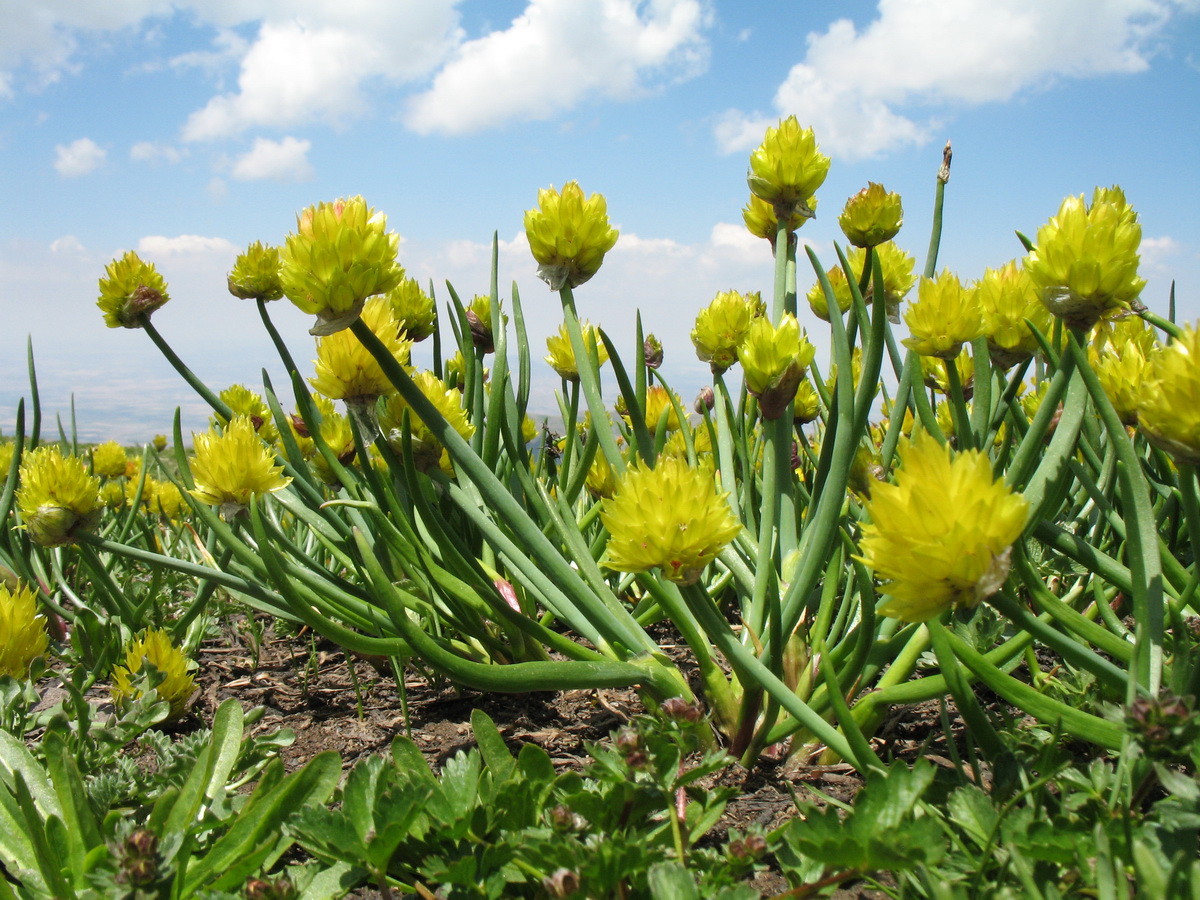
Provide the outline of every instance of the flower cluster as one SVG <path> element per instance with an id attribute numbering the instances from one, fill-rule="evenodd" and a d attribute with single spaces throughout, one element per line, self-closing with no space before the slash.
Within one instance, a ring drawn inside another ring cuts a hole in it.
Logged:
<path id="1" fill-rule="evenodd" d="M 614 247 L 618 237 L 618 231 L 609 225 L 605 198 L 599 193 L 586 197 L 577 181 L 568 181 L 560 192 L 552 188 L 538 190 L 538 208 L 528 210 L 523 219 L 530 250 L 539 265 L 538 274 L 554 290 L 576 287 L 590 279 L 600 268 L 605 254 Z"/>
<path id="2" fill-rule="evenodd" d="M 37 593 L 32 589 L 18 584 L 11 588 L 0 579 L 0 675 L 21 679 L 28 678 L 33 661 L 45 654 L 49 643 L 45 617 L 38 610 Z"/>
<path id="3" fill-rule="evenodd" d="M 722 374 L 738 360 L 738 349 L 749 333 L 751 324 L 758 318 L 765 316 L 766 308 L 758 292 L 740 293 L 731 290 L 721 292 L 698 314 L 691 336 L 699 360 L 709 363 L 713 374 Z"/>
<path id="4" fill-rule="evenodd" d="M 194 456 L 190 464 L 195 486 L 189 493 L 204 504 L 222 506 L 222 513 L 233 514 L 249 505 L 250 497 L 278 491 L 290 484 L 292 479 L 282 475 L 282 467 L 276 464 L 274 455 L 258 435 L 250 418 L 236 415 L 220 433 L 213 430 L 203 434 L 193 434 Z"/>
<path id="5" fill-rule="evenodd" d="M 1145 378 L 1141 385 L 1140 402 L 1137 407 L 1137 419 L 1140 427 L 1150 441 L 1174 456 L 1179 463 L 1195 466 L 1200 465 L 1200 329 L 1195 325 L 1187 325 L 1182 336 L 1150 354 Z"/>
<path id="6" fill-rule="evenodd" d="M 135 252 L 129 251 L 122 258 L 112 261 L 106 268 L 106 275 L 99 280 L 100 295 L 96 303 L 103 313 L 106 325 L 110 327 L 142 328 L 142 317 L 150 315 L 169 301 L 166 283 L 153 264 L 144 262 Z"/>
<path id="7" fill-rule="evenodd" d="M 101 480 L 88 472 L 83 460 L 74 456 L 63 456 L 57 445 L 45 445 L 37 448 L 25 456 L 21 463 L 17 505 L 31 539 L 40 546 L 52 547 L 74 544 L 78 533 L 92 530 L 98 523 L 104 506 L 100 492 Z"/>
<path id="8" fill-rule="evenodd" d="M 763 142 L 752 152 L 747 180 L 752 194 L 773 205 L 777 220 L 789 220 L 795 215 L 811 217 L 813 212 L 809 202 L 828 175 L 831 160 L 819 151 L 812 129 L 801 127 L 794 115 L 767 129 Z"/>
<path id="9" fill-rule="evenodd" d="M 195 689 L 194 677 L 189 671 L 189 661 L 180 648 L 174 646 L 167 632 L 157 629 L 148 629 L 127 645 L 123 664 L 115 666 L 111 673 L 113 700 L 119 706 L 125 705 L 141 696 L 141 689 L 134 684 L 134 678 L 149 663 L 162 677 L 156 688 L 158 696 L 170 705 L 169 719 L 180 719 L 187 711 L 188 703 Z"/>
<path id="10" fill-rule="evenodd" d="M 754 319 L 744 340 L 738 347 L 738 356 L 743 368 L 747 390 L 758 399 L 764 418 L 770 420 L 780 417 L 793 398 L 807 367 L 815 355 L 815 349 L 792 314 L 784 313 L 778 326 L 773 326 L 765 316 Z"/>

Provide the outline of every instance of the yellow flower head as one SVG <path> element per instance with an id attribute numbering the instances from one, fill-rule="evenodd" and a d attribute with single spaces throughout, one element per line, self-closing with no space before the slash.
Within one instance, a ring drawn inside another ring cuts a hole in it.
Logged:
<path id="1" fill-rule="evenodd" d="M 161 452 L 165 450 L 168 445 L 168 440 L 166 436 L 162 434 L 156 434 L 153 439 L 152 444 L 156 451 Z"/>
<path id="2" fill-rule="evenodd" d="M 601 564 L 614 571 L 637 572 L 660 568 L 667 579 L 684 584 L 695 583 L 704 568 L 738 535 L 742 527 L 732 513 L 724 493 L 718 492 L 711 467 L 692 468 L 678 456 L 664 456 L 652 470 L 637 462 L 625 470 L 611 499 L 604 500 L 601 519 L 610 536 Z"/>
<path id="3" fill-rule="evenodd" d="M 92 448 L 92 462 L 93 474 L 103 478 L 116 478 L 125 475 L 126 467 L 126 453 L 123 447 L 116 441 L 109 441 Z"/>
<path id="4" fill-rule="evenodd" d="M 425 471 L 437 465 L 442 454 L 443 446 L 423 420 L 418 417 L 400 393 L 393 393 L 386 398 L 380 411 L 379 422 L 382 433 L 394 450 L 400 452 L 402 448 L 403 424 L 404 412 L 408 412 L 413 457 L 418 469 Z M 467 440 L 474 434 L 475 428 L 468 419 L 463 405 L 462 394 L 457 388 L 449 388 L 431 372 L 425 371 L 413 374 L 413 381 L 455 432 Z"/>
<path id="5" fill-rule="evenodd" d="M 281 252 L 280 278 L 285 295 L 302 311 L 317 315 L 317 322 L 309 332 L 315 335 L 327 335 L 348 327 L 357 318 L 367 298 L 389 291 L 398 285 L 405 272 L 396 262 L 399 240 L 397 233 L 386 231 L 386 217 L 368 206 L 361 196 L 310 206 L 298 216 L 296 233 L 289 235 Z"/>
<path id="6" fill-rule="evenodd" d="M 244 416 L 249 418 L 260 437 L 269 443 L 273 443 L 278 440 L 278 432 L 271 409 L 260 395 L 240 384 L 234 384 L 221 391 L 219 397 L 228 405 L 235 416 Z M 211 420 L 213 424 L 225 424 L 225 419 L 220 416 L 213 416 Z"/>
<path id="7" fill-rule="evenodd" d="M 983 320 L 984 333 L 987 337 L 991 359 L 999 368 L 1007 369 L 1034 356 L 1041 348 L 1025 320 L 1032 322 L 1043 335 L 1048 334 L 1051 326 L 1051 317 L 1028 273 L 1013 260 L 998 269 L 986 269 L 983 277 L 976 286 L 976 298 Z"/>
<path id="8" fill-rule="evenodd" d="M 149 498 L 148 509 L 152 514 L 161 516 L 173 522 L 181 522 L 184 518 L 184 514 L 189 508 L 186 499 L 178 486 L 172 482 L 154 482 L 152 491 Z M 150 479 L 147 479 L 147 489 L 151 487 Z"/>
<path id="9" fill-rule="evenodd" d="M 432 298 L 423 291 L 415 278 L 403 278 L 398 285 L 386 294 L 386 298 L 391 307 L 392 313 L 405 337 L 414 343 L 419 343 L 432 335 L 437 330 L 437 315 L 436 306 Z"/>
<path id="10" fill-rule="evenodd" d="M 230 293 L 237 298 L 271 301 L 280 299 L 284 292 L 280 276 L 281 260 L 279 248 L 256 241 L 237 257 L 233 268 L 227 276 L 227 286 Z"/>
<path id="11" fill-rule="evenodd" d="M 845 313 L 853 303 L 852 291 L 844 271 L 840 266 L 835 266 L 825 272 L 841 313 Z M 818 279 L 810 288 L 806 295 L 807 300 L 811 310 L 816 316 L 825 321 L 830 321 L 828 300 Z"/>
<path id="12" fill-rule="evenodd" d="M 1028 503 L 993 475 L 987 456 L 978 451 L 963 452 L 951 459 L 950 450 L 922 431 L 914 440 L 901 444 L 901 466 L 894 483 L 875 483 L 867 509 L 872 521 L 864 525 L 860 560 L 872 568 L 883 581 L 882 591 L 890 597 L 879 609 L 880 613 L 910 622 L 927 620 L 954 606 L 972 607 L 1001 588 L 1008 574 L 1011 547 L 1023 531 L 1028 513 Z"/>
<path id="13" fill-rule="evenodd" d="M 355 459 L 357 451 L 349 418 L 336 411 L 333 401 L 320 395 L 313 395 L 313 401 L 320 414 L 319 434 L 342 465 L 348 465 Z M 339 479 L 323 454 L 317 453 L 307 425 L 299 415 L 293 415 L 290 420 L 292 431 L 296 438 L 302 457 L 310 461 L 317 475 L 325 484 L 334 485 L 339 483 Z"/>
<path id="14" fill-rule="evenodd" d="M 670 433 L 680 428 L 680 422 L 676 407 L 681 408 L 682 401 L 678 394 L 660 385 L 652 385 L 647 388 L 645 406 L 645 424 L 652 433 L 657 429 L 660 422 L 665 420 L 665 430 Z"/>
<path id="15" fill-rule="evenodd" d="M 946 361 L 933 356 L 921 356 L 919 359 L 922 370 L 924 383 L 927 387 L 944 395 L 949 395 L 950 391 L 946 368 Z M 964 347 L 955 360 L 955 364 L 963 390 L 965 399 L 970 399 L 973 393 L 973 384 L 975 369 L 972 355 L 968 347 Z"/>
<path id="16" fill-rule="evenodd" d="M 0 441 L 0 485 L 7 478 L 14 461 L 15 452 L 15 444 L 7 441 Z"/>
<path id="17" fill-rule="evenodd" d="M 918 301 L 909 306 L 904 317 L 911 336 L 902 340 L 904 344 L 922 356 L 932 356 L 944 359 L 953 359 L 958 356 L 964 343 L 969 343 L 982 334 L 983 324 L 973 290 L 963 288 L 957 276 L 947 269 L 935 278 L 921 278 L 918 290 Z"/>
<path id="18" fill-rule="evenodd" d="M 45 617 L 38 612 L 37 594 L 32 588 L 17 585 L 11 588 L 0 579 L 0 675 L 6 675 L 18 680 L 29 677 L 30 667 L 34 660 L 44 655 L 49 645 L 49 640 Z"/>
<path id="19" fill-rule="evenodd" d="M 739 347 L 747 335 L 754 320 L 765 315 L 766 309 L 759 292 L 749 292 L 744 295 L 731 290 L 718 293 L 710 303 L 698 314 L 691 336 L 699 360 L 709 363 L 713 374 L 721 374 L 737 361 Z"/>
<path id="20" fill-rule="evenodd" d="M 763 143 L 751 153 L 748 181 L 751 193 L 773 205 L 778 219 L 789 218 L 797 214 L 811 218 L 813 213 L 809 201 L 827 177 L 831 160 L 819 151 L 812 129 L 802 129 L 795 116 L 790 116 L 775 127 L 768 127 Z"/>
<path id="21" fill-rule="evenodd" d="M 212 429 L 203 434 L 193 434 L 194 455 L 190 464 L 196 487 L 189 492 L 202 503 L 221 506 L 224 513 L 234 513 L 248 505 L 251 496 L 274 492 L 285 488 L 293 479 L 282 475 L 282 466 L 276 465 L 274 454 L 258 435 L 248 416 L 235 416 L 220 434 Z"/>
<path id="22" fill-rule="evenodd" d="M 1137 275 L 1141 229 L 1136 215 L 1126 202 L 1119 188 L 1096 189 L 1091 206 L 1086 205 L 1083 195 L 1069 197 L 1064 200 L 1057 214 L 1038 230 L 1036 248 L 1024 259 L 1024 265 L 1040 293 L 1041 301 L 1070 327 L 1089 328 L 1103 315 L 1127 307 L 1140 293 L 1146 282 Z"/>
<path id="23" fill-rule="evenodd" d="M 344 330 L 318 338 L 315 366 L 316 376 L 309 380 L 314 389 L 329 398 L 348 400 L 359 398 L 373 399 L 393 392 L 394 388 L 374 357 L 351 331 Z M 402 365 L 407 365 L 412 343 L 401 336 L 390 306 L 385 298 L 372 298 L 361 309 L 361 318 Z"/>
<path id="24" fill-rule="evenodd" d="M 106 267 L 106 275 L 99 280 L 100 295 L 97 304 L 103 313 L 106 325 L 111 328 L 121 327 L 130 328 L 141 328 L 140 317 L 150 315 L 169 301 L 166 283 L 153 264 L 143 262 L 135 252 L 129 251 L 122 258 L 114 260 Z"/>
<path id="25" fill-rule="evenodd" d="M 594 497 L 604 499 L 611 498 L 615 492 L 617 483 L 616 475 L 603 452 L 598 450 L 595 454 L 585 480 L 585 485 L 590 494 Z"/>
<path id="26" fill-rule="evenodd" d="M 557 334 L 546 339 L 549 353 L 544 359 L 562 379 L 571 382 L 579 382 L 579 369 L 565 323 L 559 329 Z M 595 346 L 599 365 L 603 366 L 609 359 L 607 347 L 600 338 L 597 327 L 585 321 L 580 324 L 584 347 Z"/>
<path id="27" fill-rule="evenodd" d="M 1124 424 L 1134 427 L 1138 420 L 1138 409 L 1145 397 L 1150 358 L 1158 347 L 1154 331 L 1138 316 L 1132 315 L 1118 320 L 1101 320 L 1096 327 L 1088 347 L 1089 360 L 1106 394 Z"/>
<path id="28" fill-rule="evenodd" d="M 1141 385 L 1141 402 L 1137 408 L 1138 422 L 1146 437 L 1154 444 L 1174 456 L 1179 463 L 1200 466 L 1200 332 L 1195 325 L 1186 325 L 1182 336 L 1150 353 L 1147 373 Z"/>
<path id="29" fill-rule="evenodd" d="M 793 417 L 796 424 L 807 424 L 816 420 L 820 414 L 820 398 L 812 382 L 807 379 L 803 379 L 798 386 L 795 394 L 793 410 Z"/>
<path id="30" fill-rule="evenodd" d="M 814 357 L 815 349 L 800 327 L 794 315 L 785 312 L 777 328 L 764 316 L 754 320 L 744 340 L 738 349 L 738 357 L 743 367 L 747 390 L 758 398 L 765 419 L 778 418 L 792 399 L 807 367 Z"/>
<path id="31" fill-rule="evenodd" d="M 870 247 L 889 241 L 898 233 L 903 221 L 903 210 L 899 194 L 886 191 L 881 184 L 869 181 L 868 186 L 849 198 L 838 221 L 841 229 L 851 244 L 857 247 Z"/>
<path id="32" fill-rule="evenodd" d="M 773 204 L 752 193 L 746 206 L 743 210 L 743 220 L 750 233 L 771 242 L 773 251 L 777 233 L 778 221 Z M 795 210 L 787 221 L 787 231 L 794 233 L 813 217 L 817 208 L 818 202 L 815 196 L 808 199 L 808 214 Z"/>
<path id="33" fill-rule="evenodd" d="M 120 482 L 113 480 L 106 480 L 101 487 L 101 498 L 104 506 L 110 509 L 118 509 L 125 503 L 127 490 Z M 130 487 L 136 488 L 136 483 L 130 483 Z"/>
<path id="34" fill-rule="evenodd" d="M 532 254 L 539 265 L 538 274 L 553 290 L 580 285 L 590 279 L 601 266 L 605 254 L 615 246 L 619 232 L 609 225 L 605 198 L 599 193 L 586 197 L 578 182 L 568 181 L 560 193 L 552 187 L 538 190 L 538 208 L 525 211 L 524 222 L 527 238 Z"/>
<path id="35" fill-rule="evenodd" d="M 159 698 L 170 705 L 169 719 L 178 719 L 184 715 L 190 698 L 195 689 L 194 677 L 189 671 L 189 661 L 180 648 L 174 646 L 165 630 L 148 629 L 131 642 L 126 649 L 124 664 L 115 666 L 112 671 L 112 694 L 115 705 L 123 706 L 141 696 L 141 690 L 133 683 L 135 675 L 147 664 L 152 665 L 162 678 L 156 689 Z"/>
<path id="36" fill-rule="evenodd" d="M 100 493 L 100 479 L 89 474 L 83 460 L 73 456 L 64 457 L 56 445 L 44 445 L 25 455 L 20 467 L 20 486 L 17 491 L 17 505 L 32 540 L 39 545 L 52 547 L 73 544 L 78 533 L 92 530 L 98 522 L 104 506 Z"/>

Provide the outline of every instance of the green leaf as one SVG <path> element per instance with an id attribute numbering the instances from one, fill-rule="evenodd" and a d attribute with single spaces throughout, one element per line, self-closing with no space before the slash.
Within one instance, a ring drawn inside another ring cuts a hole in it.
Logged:
<path id="1" fill-rule="evenodd" d="M 516 770 L 516 764 L 493 720 L 480 709 L 473 709 L 471 715 L 471 722 L 476 742 L 485 764 L 491 771 L 495 780 L 502 780 L 510 778 Z"/>
<path id="2" fill-rule="evenodd" d="M 999 821 L 999 815 L 987 794 L 973 785 L 968 785 L 955 790 L 947 800 L 947 809 L 950 819 L 966 833 L 978 847 L 985 848 L 992 839 Z"/>
<path id="3" fill-rule="evenodd" d="M 677 862 L 662 862 L 651 867 L 648 874 L 651 900 L 700 900 L 700 895 L 692 875 L 684 866 Z"/>

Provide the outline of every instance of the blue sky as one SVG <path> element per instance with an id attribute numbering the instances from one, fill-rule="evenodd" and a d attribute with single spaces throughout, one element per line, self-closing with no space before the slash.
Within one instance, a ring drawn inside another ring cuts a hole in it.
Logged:
<path id="1" fill-rule="evenodd" d="M 520 223 L 540 188 L 572 179 L 605 195 L 621 238 L 599 274 L 576 293 L 580 311 L 632 349 L 635 310 L 666 345 L 666 376 L 687 400 L 707 381 L 687 336 L 697 311 L 722 289 L 770 291 L 771 252 L 740 225 L 748 154 L 778 117 L 796 114 L 833 160 L 816 219 L 800 233 L 830 265 L 841 204 L 870 179 L 902 194 L 907 217 L 897 242 L 923 261 L 941 145 L 952 139 L 955 153 L 940 261 L 968 281 L 1020 254 L 1014 228 L 1032 236 L 1066 196 L 1117 183 L 1142 216 L 1144 302 L 1162 313 L 1174 279 L 1180 319 L 1200 318 L 1200 0 L 889 0 L 833 3 L 712 0 L 396 0 L 213 0 L 209 2 L 0 0 L 0 203 L 0 427 L 8 435 L 18 397 L 28 396 L 24 346 L 32 338 L 46 413 L 68 417 L 72 393 L 83 439 L 141 441 L 169 428 L 175 406 L 184 409 L 185 430 L 202 428 L 206 412 L 140 331 L 107 330 L 95 305 L 97 281 L 109 260 L 132 248 L 156 264 L 170 285 L 172 301 L 154 316 L 157 327 L 211 386 L 260 385 L 264 366 L 279 386 L 281 372 L 252 304 L 227 295 L 224 277 L 238 251 L 254 240 L 281 243 L 300 209 L 318 201 L 362 193 L 401 237 L 401 263 L 445 300 L 447 279 L 466 298 L 487 290 L 491 235 L 499 233 L 502 297 L 517 282 L 537 354 L 561 320 L 556 298 L 536 277 Z M 308 318 L 282 300 L 271 310 L 299 362 L 313 357 Z M 539 363 L 534 408 L 551 413 L 558 377 Z M 822 322 L 807 320 L 813 343 L 823 345 Z"/>

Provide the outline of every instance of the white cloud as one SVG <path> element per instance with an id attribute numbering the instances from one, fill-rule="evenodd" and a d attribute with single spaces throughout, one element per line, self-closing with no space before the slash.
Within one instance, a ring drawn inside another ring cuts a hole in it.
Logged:
<path id="1" fill-rule="evenodd" d="M 235 254 L 239 252 L 237 247 L 225 238 L 196 235 L 182 235 L 175 237 L 169 237 L 158 235 L 150 235 L 140 239 L 138 245 L 138 253 L 151 257 L 178 256 L 200 254 Z"/>
<path id="2" fill-rule="evenodd" d="M 237 91 L 219 95 L 189 117 L 182 134 L 185 140 L 207 140 L 227 137 L 256 126 L 289 127 L 312 121 L 340 125 L 363 113 L 366 107 L 362 94 L 363 83 L 378 79 L 397 84 L 425 76 L 439 64 L 459 38 L 452 0 L 411 4 L 362 4 L 314 0 L 300 13 L 277 10 L 263 20 L 257 37 L 241 57 Z M 240 47 L 227 42 L 221 53 L 236 53 Z"/>
<path id="3" fill-rule="evenodd" d="M 256 138 L 250 151 L 238 158 L 233 167 L 232 176 L 239 180 L 307 181 L 313 179 L 314 171 L 307 157 L 312 141 L 286 137 L 278 142 L 263 138 Z"/>
<path id="4" fill-rule="evenodd" d="M 1023 91 L 1045 88 L 1057 79 L 1143 71 L 1148 66 L 1154 42 L 1180 4 L 1175 0 L 1014 0 L 1002 4 L 989 0 L 880 0 L 878 17 L 860 32 L 848 18 L 834 21 L 824 33 L 809 33 L 804 61 L 795 64 L 773 98 L 776 116 L 730 111 L 717 121 L 714 135 L 725 153 L 749 149 L 760 141 L 765 127 L 792 113 L 815 130 L 823 150 L 846 159 L 867 158 L 931 139 L 939 117 L 962 107 L 1006 101 Z"/>
<path id="5" fill-rule="evenodd" d="M 86 250 L 81 241 L 74 235 L 65 235 L 51 242 L 50 247 L 51 252 L 57 255 L 64 255 L 78 257 L 86 255 Z"/>
<path id="6" fill-rule="evenodd" d="M 185 154 L 174 146 L 148 141 L 141 141 L 132 145 L 130 149 L 130 157 L 133 161 L 155 163 L 162 161 L 173 164 L 179 162 Z"/>
<path id="7" fill-rule="evenodd" d="M 1160 237 L 1143 237 L 1140 246 L 1140 254 L 1142 263 L 1149 267 L 1162 267 L 1167 259 L 1178 254 L 1181 248 L 1178 241 L 1168 235 Z"/>
<path id="8" fill-rule="evenodd" d="M 106 151 L 89 138 L 81 138 L 68 145 L 56 145 L 56 157 L 54 167 L 62 177 L 79 177 L 90 173 L 102 164 L 106 157 Z"/>
<path id="9" fill-rule="evenodd" d="M 498 125 L 510 120 L 545 119 L 570 108 L 591 95 L 624 99 L 665 80 L 689 78 L 705 69 L 708 49 L 703 33 L 711 19 L 701 0 L 658 0 L 646 5 L 627 0 L 581 3 L 576 0 L 531 0 L 524 12 L 508 28 L 462 44 L 434 80 L 432 88 L 410 100 L 405 122 L 418 133 L 463 134 Z"/>

